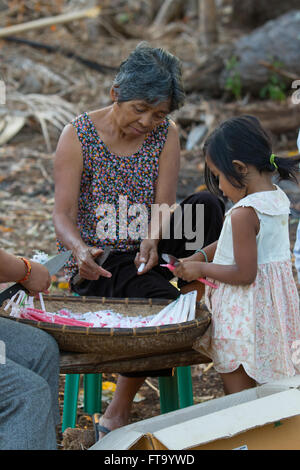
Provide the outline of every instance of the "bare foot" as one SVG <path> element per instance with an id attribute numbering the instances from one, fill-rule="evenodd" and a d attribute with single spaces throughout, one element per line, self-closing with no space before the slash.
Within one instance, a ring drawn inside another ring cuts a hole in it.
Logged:
<path id="1" fill-rule="evenodd" d="M 103 427 L 99 429 L 99 439 L 101 439 L 111 431 L 112 431 L 120 427 L 124 426 L 128 424 L 128 419 L 123 418 L 119 417 L 114 417 L 108 418 L 103 415 L 104 416 L 99 416 L 98 422 L 98 426 Z"/>

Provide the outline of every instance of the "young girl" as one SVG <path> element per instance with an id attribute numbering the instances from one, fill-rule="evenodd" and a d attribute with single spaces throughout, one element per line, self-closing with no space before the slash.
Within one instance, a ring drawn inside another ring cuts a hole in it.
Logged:
<path id="1" fill-rule="evenodd" d="M 295 266 L 297 271 L 298 281 L 299 285 L 300 283 L 300 221 L 299 219 L 297 230 L 296 241 L 294 247 Z M 299 130 L 297 142 L 298 149 L 299 155 L 300 153 L 300 128 Z"/>
<path id="2" fill-rule="evenodd" d="M 194 348 L 212 358 L 215 368 L 222 376 L 225 393 L 234 393 L 261 383 L 300 373 L 300 365 L 293 362 L 293 342 L 300 339 L 299 299 L 292 272 L 288 222 L 289 214 L 289 199 L 281 189 L 272 183 L 272 176 L 278 171 L 280 179 L 293 179 L 299 162 L 293 159 L 276 157 L 272 152 L 270 140 L 257 119 L 252 116 L 241 116 L 227 120 L 209 137 L 205 145 L 206 171 L 206 183 L 210 190 L 228 197 L 234 204 L 227 213 L 219 240 L 193 256 L 182 261 L 174 274 L 189 282 L 201 277 L 211 278 L 217 285 L 217 289 L 206 287 L 205 301 L 212 314 L 212 323 L 204 336 L 196 341 Z M 207 260 L 212 262 L 204 262 L 204 255 Z"/>

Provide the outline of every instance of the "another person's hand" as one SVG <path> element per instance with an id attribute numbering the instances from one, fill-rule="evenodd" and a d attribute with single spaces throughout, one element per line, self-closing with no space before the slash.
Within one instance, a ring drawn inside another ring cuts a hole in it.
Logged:
<path id="1" fill-rule="evenodd" d="M 81 248 L 77 250 L 74 254 L 76 258 L 78 266 L 79 272 L 80 277 L 84 279 L 91 280 L 97 280 L 101 276 L 109 278 L 111 277 L 111 272 L 107 271 L 98 265 L 94 260 L 96 258 L 102 254 L 103 250 L 99 248 L 93 247 L 84 247 L 86 248 Z"/>
<path id="2" fill-rule="evenodd" d="M 135 264 L 138 270 L 137 275 L 144 274 L 150 270 L 158 264 L 159 259 L 157 250 L 158 240 L 146 239 L 141 242 L 140 250 L 137 254 L 135 260 Z"/>
<path id="3" fill-rule="evenodd" d="M 49 287 L 51 283 L 51 278 L 48 269 L 44 266 L 42 264 L 31 261 L 31 272 L 29 278 L 25 281 L 21 283 L 29 292 L 33 296 L 41 292 L 46 292 Z"/>
<path id="4" fill-rule="evenodd" d="M 178 277 L 188 282 L 190 282 L 197 279 L 201 277 L 205 277 L 204 273 L 204 269 L 205 263 L 197 261 L 187 261 L 187 258 L 182 262 L 174 269 L 173 274 Z"/>

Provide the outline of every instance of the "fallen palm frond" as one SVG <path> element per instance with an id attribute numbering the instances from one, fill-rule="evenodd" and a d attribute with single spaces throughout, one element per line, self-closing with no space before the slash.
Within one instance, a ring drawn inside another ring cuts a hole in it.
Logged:
<path id="1" fill-rule="evenodd" d="M 2 144 L 6 142 L 22 128 L 28 118 L 35 118 L 40 124 L 47 148 L 47 152 L 51 153 L 52 150 L 48 128 L 49 123 L 60 130 L 70 121 L 74 118 L 77 113 L 75 106 L 71 104 L 59 96 L 55 95 L 29 94 L 23 94 L 16 91 L 8 92 L 8 99 L 6 104 L 1 110 L 0 121 L 6 123 L 6 125 L 0 134 L 0 140 Z M 8 133 L 7 126 L 12 127 L 12 123 L 14 119 L 19 124 L 14 126 L 15 134 L 11 132 Z M 20 120 L 23 120 L 23 126 Z M 4 135 L 8 136 L 4 139 Z"/>

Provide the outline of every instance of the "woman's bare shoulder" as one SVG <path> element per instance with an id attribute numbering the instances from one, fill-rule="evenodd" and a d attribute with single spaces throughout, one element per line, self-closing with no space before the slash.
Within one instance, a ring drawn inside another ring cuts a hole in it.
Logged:
<path id="1" fill-rule="evenodd" d="M 107 119 L 109 115 L 111 110 L 111 106 L 107 106 L 107 107 L 102 108 L 88 112 L 87 113 L 89 117 L 97 129 L 100 130 L 106 127 L 107 123 Z"/>
<path id="2" fill-rule="evenodd" d="M 171 119 L 169 118 L 168 136 L 168 137 L 177 139 L 179 136 L 179 132 L 177 124 Z"/>
<path id="3" fill-rule="evenodd" d="M 168 117 L 169 125 L 169 130 L 171 130 L 171 132 L 175 132 L 178 133 L 178 127 L 173 119 L 172 119 Z"/>

